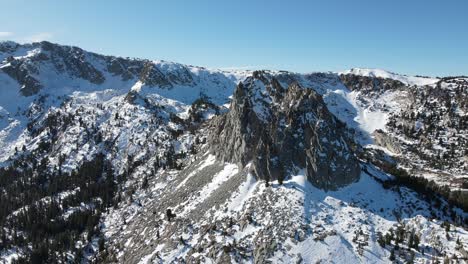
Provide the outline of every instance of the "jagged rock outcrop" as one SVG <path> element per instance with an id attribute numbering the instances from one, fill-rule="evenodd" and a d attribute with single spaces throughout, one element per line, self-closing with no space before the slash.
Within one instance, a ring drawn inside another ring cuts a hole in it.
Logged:
<path id="1" fill-rule="evenodd" d="M 385 78 L 374 77 L 362 76 L 351 74 L 341 74 L 340 79 L 347 88 L 351 90 L 357 90 L 376 91 L 378 90 L 383 91 L 394 90 L 406 87 L 405 84 L 397 80 Z"/>
<path id="2" fill-rule="evenodd" d="M 375 130 L 373 134 L 374 139 L 376 144 L 380 146 L 384 147 L 388 149 L 394 153 L 399 154 L 402 152 L 401 147 L 398 141 L 394 138 L 383 131 L 381 130 Z"/>
<path id="3" fill-rule="evenodd" d="M 66 72 L 72 77 L 84 79 L 94 84 L 102 84 L 105 80 L 104 74 L 88 61 L 87 56 L 90 56 L 83 50 L 76 47 L 62 46 L 47 42 L 40 42 L 42 50 L 48 52 L 48 54 L 40 53 L 34 59 L 50 60 L 59 72 Z"/>
<path id="4" fill-rule="evenodd" d="M 328 110 L 321 96 L 312 89 L 304 89 L 297 83 L 293 83 L 285 88 L 273 77 L 262 72 L 256 72 L 237 87 L 229 112 L 212 121 L 213 130 L 211 151 L 224 161 L 236 162 L 244 166 L 251 162 L 251 169 L 258 178 L 269 180 L 277 180 L 282 181 L 288 172 L 293 173 L 300 169 L 304 168 L 308 179 L 314 186 L 328 190 L 344 186 L 358 179 L 360 171 L 358 162 L 347 142 L 348 138 L 345 125 L 332 115 Z"/>
<path id="5" fill-rule="evenodd" d="M 88 61 L 87 56 L 92 56 L 92 53 L 88 53 L 77 47 L 63 46 L 44 41 L 44 42 L 30 44 L 24 46 L 31 47 L 32 50 L 25 56 L 21 56 L 16 58 L 11 56 L 6 59 L 8 63 L 1 68 L 1 70 L 17 81 L 21 87 L 20 93 L 25 96 L 30 96 L 35 94 L 41 90 L 44 86 L 39 80 L 41 79 L 41 71 L 48 70 L 52 70 L 58 75 L 66 74 L 73 78 L 78 78 L 86 80 L 93 84 L 102 84 L 105 80 L 104 74 Z M 4 44 L 0 50 L 0 52 L 8 52 L 13 53 L 22 46 L 10 44 L 8 45 Z M 44 62 L 51 63 L 45 66 Z"/>
<path id="6" fill-rule="evenodd" d="M 33 73 L 37 73 L 37 69 L 33 65 L 24 63 L 22 61 L 16 60 L 11 57 L 9 59 L 8 57 L 9 63 L 7 66 L 2 67 L 1 70 L 11 77 L 17 81 L 21 88 L 20 89 L 21 94 L 25 96 L 30 96 L 37 93 L 42 87 L 39 81 L 35 79 L 32 75 Z"/>
<path id="7" fill-rule="evenodd" d="M 150 62 L 146 62 L 144 66 L 140 75 L 140 81 L 150 86 L 155 86 L 159 85 L 162 87 L 172 87 L 172 85 L 166 78 L 162 72 L 158 69 Z"/>

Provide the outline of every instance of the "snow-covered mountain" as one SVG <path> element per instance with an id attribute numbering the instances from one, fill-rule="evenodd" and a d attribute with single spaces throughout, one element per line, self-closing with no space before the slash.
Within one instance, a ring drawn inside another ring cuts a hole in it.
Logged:
<path id="1" fill-rule="evenodd" d="M 393 73 L 385 70 L 379 69 L 354 68 L 349 70 L 338 73 L 341 75 L 353 75 L 367 77 L 396 80 L 406 85 L 414 86 L 413 85 L 419 86 L 430 85 L 436 84 L 441 79 L 436 78 L 417 76 L 409 76 Z"/>
<path id="2" fill-rule="evenodd" d="M 301 74 L 281 71 L 223 71 L 169 62 L 104 56 L 77 48 L 45 42 L 21 45 L 13 42 L 0 42 L 0 186 L 1 260 L 6 261 L 154 263 L 166 262 L 197 263 L 314 263 L 387 263 L 452 258 L 468 258 L 468 154 L 467 77 L 432 78 L 407 76 L 376 69 L 352 69 L 346 72 Z"/>

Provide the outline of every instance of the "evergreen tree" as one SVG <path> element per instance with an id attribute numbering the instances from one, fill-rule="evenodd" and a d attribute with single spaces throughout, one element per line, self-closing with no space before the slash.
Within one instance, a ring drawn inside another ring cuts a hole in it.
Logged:
<path id="1" fill-rule="evenodd" d="M 392 248 L 390 253 L 389 260 L 394 261 L 395 259 L 395 250 Z"/>
<path id="2" fill-rule="evenodd" d="M 142 183 L 142 189 L 147 189 L 148 187 L 148 178 L 145 176 Z"/>
<path id="3" fill-rule="evenodd" d="M 99 246 L 99 250 L 100 252 L 104 251 L 105 247 L 105 241 L 104 237 L 101 236 L 99 239 L 99 243 L 98 241 Z"/>

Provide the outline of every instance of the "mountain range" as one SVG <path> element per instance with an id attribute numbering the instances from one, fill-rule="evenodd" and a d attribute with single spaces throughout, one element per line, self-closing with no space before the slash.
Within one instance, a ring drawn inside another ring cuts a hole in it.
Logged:
<path id="1" fill-rule="evenodd" d="M 342 72 L 299 73 L 267 70 L 218 70 L 170 62 L 100 55 L 74 47 L 45 42 L 26 44 L 0 41 L 0 259 L 7 263 L 368 263 L 425 263 L 431 261 L 462 263 L 468 259 L 468 76 L 434 77 L 408 76 L 383 70 L 357 68 Z"/>

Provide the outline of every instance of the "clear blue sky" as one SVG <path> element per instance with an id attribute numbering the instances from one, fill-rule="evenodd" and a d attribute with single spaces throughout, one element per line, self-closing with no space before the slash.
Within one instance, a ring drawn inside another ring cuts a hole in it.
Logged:
<path id="1" fill-rule="evenodd" d="M 405 0 L 382 1 L 374 0 L 335 1 L 291 0 L 287 1 L 271 0 L 216 0 L 168 0 L 126 1 L 82 0 L 78 1 L 64 0 L 0 0 L 2 11 L 0 17 L 0 39 L 8 39 L 24 42 L 36 40 L 47 40 L 63 44 L 77 45 L 85 49 L 105 54 L 167 60 L 216 68 L 241 67 L 282 69 L 303 72 L 332 70 L 337 71 L 355 67 L 381 68 L 401 73 L 429 75 L 468 75 L 468 1 L 464 0 Z"/>

